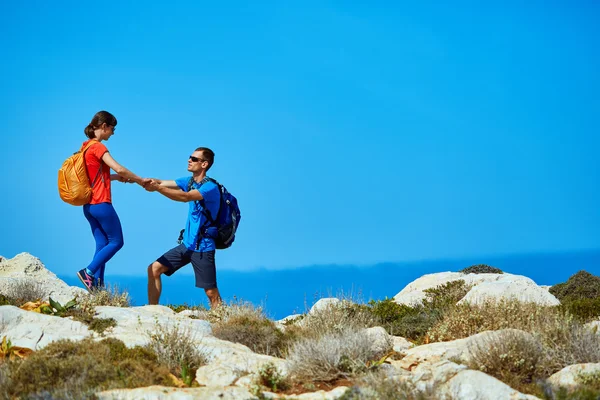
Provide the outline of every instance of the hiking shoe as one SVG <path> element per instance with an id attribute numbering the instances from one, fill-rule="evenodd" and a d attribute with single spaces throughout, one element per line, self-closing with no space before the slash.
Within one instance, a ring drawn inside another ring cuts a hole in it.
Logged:
<path id="1" fill-rule="evenodd" d="M 81 281 L 86 289 L 91 293 L 95 288 L 97 284 L 96 282 L 96 278 L 93 276 L 88 274 L 85 268 L 77 272 L 77 276 Z"/>

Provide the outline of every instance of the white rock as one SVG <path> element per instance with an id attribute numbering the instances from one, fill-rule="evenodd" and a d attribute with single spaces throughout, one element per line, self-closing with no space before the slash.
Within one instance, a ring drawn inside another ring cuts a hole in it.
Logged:
<path id="1" fill-rule="evenodd" d="M 511 280 L 501 280 L 490 282 L 483 282 L 472 288 L 463 299 L 458 302 L 459 304 L 467 302 L 471 304 L 481 304 L 488 300 L 512 299 L 520 301 L 524 303 L 535 303 L 540 305 L 549 306 L 559 305 L 561 302 L 548 291 L 536 285 L 533 281 L 519 280 L 509 281 Z"/>
<path id="2" fill-rule="evenodd" d="M 96 316 L 99 318 L 111 318 L 115 319 L 117 326 L 106 332 L 104 336 L 115 338 L 121 340 L 129 347 L 146 344 L 150 341 L 149 333 L 155 332 L 158 326 L 168 326 L 175 327 L 193 336 L 196 341 L 200 344 L 203 338 L 211 334 L 212 330 L 209 321 L 192 319 L 175 313 L 173 310 L 167 307 L 156 305 L 145 305 L 147 306 L 120 308 L 121 307 L 102 306 L 96 307 Z"/>
<path id="3" fill-rule="evenodd" d="M 313 314 L 316 312 L 322 311 L 328 309 L 328 308 L 333 306 L 337 306 L 341 304 L 341 300 L 337 298 L 323 298 L 319 300 L 312 306 L 312 307 L 309 312 L 309 314 Z"/>
<path id="4" fill-rule="evenodd" d="M 577 364 L 565 367 L 548 378 L 547 382 L 556 390 L 563 388 L 569 391 L 575 389 L 579 386 L 581 386 L 581 382 L 579 380 L 579 375 L 592 374 L 596 374 L 600 373 L 600 363 L 587 363 L 583 364 Z"/>
<path id="5" fill-rule="evenodd" d="M 392 336 L 393 345 L 393 349 L 395 352 L 402 353 L 406 350 L 415 346 L 414 343 L 411 342 L 405 338 L 396 336 Z"/>
<path id="6" fill-rule="evenodd" d="M 367 335 L 371 341 L 371 348 L 374 353 L 381 354 L 386 353 L 393 348 L 393 340 L 392 338 L 383 327 L 373 327 L 365 330 Z"/>
<path id="7" fill-rule="evenodd" d="M 432 343 L 414 347 L 403 352 L 405 356 L 402 360 L 391 362 L 394 366 L 408 370 L 411 370 L 423 362 L 434 363 L 442 360 L 457 361 L 464 363 L 468 362 L 470 358 L 470 350 L 475 344 L 483 346 L 488 342 L 509 333 L 524 335 L 530 338 L 533 338 L 531 334 L 527 332 L 515 329 L 505 329 L 494 331 L 487 331 L 465 338 L 452 341 Z"/>
<path id="8" fill-rule="evenodd" d="M 444 360 L 434 363 L 420 363 L 408 376 L 404 376 L 404 381 L 408 381 L 420 394 L 430 394 L 434 392 L 435 388 L 448 381 L 461 371 L 462 371 L 468 368 L 464 365 L 460 365 L 450 361 Z"/>
<path id="9" fill-rule="evenodd" d="M 470 370 L 464 370 L 459 372 L 447 382 L 439 387 L 435 394 L 441 398 L 452 400 L 540 400 L 536 397 L 518 392 L 499 380 L 480 371 Z"/>
<path id="10" fill-rule="evenodd" d="M 480 297 L 485 290 L 481 291 L 476 290 L 481 284 L 500 283 L 496 287 L 500 294 L 504 290 L 511 290 L 515 292 L 519 290 L 526 290 L 526 293 L 520 293 L 518 298 L 532 299 L 526 301 L 539 301 L 543 304 L 557 304 L 558 300 L 552 295 L 544 289 L 540 288 L 534 281 L 529 278 L 524 276 L 505 273 L 501 274 L 483 273 L 485 274 L 465 274 L 457 272 L 440 272 L 442 273 L 426 274 L 407 285 L 404 289 L 394 296 L 394 301 L 399 304 L 404 304 L 411 305 L 420 304 L 426 296 L 424 291 L 449 282 L 459 280 L 464 280 L 466 284 L 473 287 L 466 297 L 472 292 L 474 298 Z M 498 294 L 494 295 L 497 299 Z"/>
<path id="11" fill-rule="evenodd" d="M 0 261 L 0 293 L 6 293 L 10 291 L 12 287 L 23 281 L 33 281 L 41 286 L 43 294 L 42 300 L 46 301 L 50 297 L 63 304 L 71 300 L 78 295 L 82 295 L 87 293 L 83 288 L 71 287 L 61 280 L 53 273 L 44 266 L 39 259 L 27 253 L 21 253 L 10 259 L 2 258 Z"/>
<path id="12" fill-rule="evenodd" d="M 310 400 L 333 400 L 337 399 L 343 395 L 348 389 L 346 386 L 341 386 L 327 392 L 322 390 L 314 392 L 305 393 L 297 395 L 288 395 L 278 394 L 267 392 L 263 392 L 264 396 L 268 399 Z"/>
<path id="13" fill-rule="evenodd" d="M 287 372 L 287 368 L 285 360 L 265 355 L 254 353 L 250 351 L 245 352 L 223 352 L 212 358 L 208 365 L 198 368 L 196 375 L 196 380 L 199 384 L 207 386 L 226 386 L 234 384 L 240 378 L 257 372 L 261 366 L 267 363 L 273 363 L 284 376 Z M 245 380 L 239 383 L 241 385 L 248 381 Z"/>
<path id="14" fill-rule="evenodd" d="M 160 386 L 152 386 L 148 387 L 131 389 L 118 389 L 101 392 L 96 394 L 99 400 L 138 400 L 142 399 L 147 400 L 191 400 L 195 399 L 212 400 L 244 400 L 256 398 L 248 390 L 241 387 L 211 387 L 189 388 L 176 388 Z"/>
<path id="15" fill-rule="evenodd" d="M 13 306 L 0 306 L 0 326 L 4 326 L 2 335 L 10 339 L 13 345 L 38 350 L 57 340 L 66 339 L 78 341 L 87 338 L 91 338 L 91 334 L 86 325 L 80 322 L 65 318 L 37 313 L 23 310 Z"/>
<path id="16" fill-rule="evenodd" d="M 600 334 L 600 321 L 593 321 L 586 324 L 584 325 L 589 328 L 594 332 L 598 334 Z"/>

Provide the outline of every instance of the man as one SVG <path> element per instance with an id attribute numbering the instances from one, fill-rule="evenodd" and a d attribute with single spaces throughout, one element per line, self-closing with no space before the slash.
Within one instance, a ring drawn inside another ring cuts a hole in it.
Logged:
<path id="1" fill-rule="evenodd" d="M 192 177 L 185 177 L 174 180 L 165 180 L 153 179 L 144 186 L 148 191 L 156 191 L 172 200 L 189 203 L 189 211 L 186 225 L 181 244 L 166 252 L 148 267 L 148 304 L 158 304 L 162 288 L 161 275 L 170 276 L 179 269 L 191 262 L 195 273 L 196 287 L 203 288 L 209 300 L 211 309 L 222 302 L 216 281 L 215 252 L 215 243 L 213 238 L 216 233 L 216 228 L 211 226 L 206 213 L 210 213 L 210 218 L 215 219 L 219 211 L 220 199 L 220 190 L 216 184 L 206 179 L 206 174 L 213 164 L 214 160 L 214 152 L 208 148 L 198 147 L 188 159 L 188 171 L 192 172 Z"/>

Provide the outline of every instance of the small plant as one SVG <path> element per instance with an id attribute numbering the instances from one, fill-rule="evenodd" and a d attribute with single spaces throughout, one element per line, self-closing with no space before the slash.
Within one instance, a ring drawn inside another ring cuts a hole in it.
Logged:
<path id="1" fill-rule="evenodd" d="M 260 366 L 257 376 L 258 380 L 257 384 L 267 387 L 269 391 L 274 392 L 284 391 L 290 388 L 291 386 L 289 379 L 280 372 L 276 365 L 271 362 L 269 362 Z"/>
<path id="2" fill-rule="evenodd" d="M 354 385 L 347 390 L 338 400 L 423 400 L 435 398 L 432 393 L 428 391 L 421 393 L 408 383 L 401 383 L 390 377 L 385 372 L 379 371 L 372 371 L 360 377 L 354 381 Z"/>
<path id="3" fill-rule="evenodd" d="M 536 367 L 543 357 L 543 349 L 541 343 L 530 334 L 519 330 L 506 330 L 499 332 L 487 339 L 480 339 L 472 343 L 469 350 L 470 356 L 467 365 L 472 369 L 480 370 L 506 383 L 511 387 L 518 388 L 524 384 L 531 384 L 539 373 Z"/>
<path id="4" fill-rule="evenodd" d="M 465 268 L 459 271 L 460 272 L 464 274 L 472 274 L 470 273 L 477 274 L 489 273 L 498 274 L 503 274 L 503 271 L 495 267 L 490 266 L 485 264 L 477 264 Z"/>
<path id="5" fill-rule="evenodd" d="M 128 307 L 131 305 L 130 297 L 128 292 L 120 289 L 117 285 L 109 285 L 105 288 L 102 288 L 95 290 L 91 293 L 82 295 L 81 297 L 77 299 L 82 309 L 92 309 L 99 306 Z"/>
<path id="6" fill-rule="evenodd" d="M 185 368 L 185 374 L 194 376 L 197 369 L 201 366 L 207 363 L 206 355 L 196 345 L 194 336 L 189 329 L 176 325 L 160 325 L 157 323 L 154 332 L 147 332 L 151 340 L 147 346 L 149 350 L 156 354 L 159 363 L 166 366 L 175 376 L 184 376 L 183 368 Z"/>
<path id="7" fill-rule="evenodd" d="M 42 285 L 37 281 L 26 279 L 20 279 L 9 284 L 5 291 L 5 300 L 7 305 L 20 306 L 28 302 L 33 302 L 42 300 L 47 295 Z M 0 297 L 0 305 L 3 303 L 2 299 Z"/>
<path id="8" fill-rule="evenodd" d="M 72 310 L 77 306 L 77 301 L 74 299 L 68 302 L 64 305 L 60 304 L 58 301 L 54 301 L 50 296 L 49 301 L 49 305 L 42 305 L 40 309 L 43 314 L 53 315 L 62 317 Z"/>
<path id="9" fill-rule="evenodd" d="M 316 339 L 312 338 L 304 338 L 297 341 L 292 344 L 287 358 L 290 376 L 301 381 L 315 381 L 328 382 L 340 378 L 354 376 L 367 370 L 369 362 L 379 358 L 382 354 L 375 354 L 371 348 L 371 339 L 365 330 L 348 330 L 340 332 L 326 334 Z"/>
<path id="10" fill-rule="evenodd" d="M 117 326 L 117 321 L 113 318 L 97 318 L 93 317 L 88 325 L 89 329 L 96 332 L 102 336 L 106 330 L 113 327 Z"/>
<path id="11" fill-rule="evenodd" d="M 22 347 L 13 346 L 10 340 L 5 336 L 4 336 L 0 344 L 0 364 L 5 360 L 11 361 L 29 356 L 34 351 L 30 349 Z"/>
<path id="12" fill-rule="evenodd" d="M 207 308 L 202 305 L 189 305 L 185 303 L 183 304 L 179 304 L 175 305 L 171 304 L 167 304 L 166 307 L 168 307 L 172 309 L 175 313 L 180 313 L 181 311 L 188 310 L 199 311 L 208 312 Z"/>

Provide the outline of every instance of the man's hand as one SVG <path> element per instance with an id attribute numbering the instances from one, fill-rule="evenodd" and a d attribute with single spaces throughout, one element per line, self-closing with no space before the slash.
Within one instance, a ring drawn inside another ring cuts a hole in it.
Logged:
<path id="1" fill-rule="evenodd" d="M 151 179 L 149 179 L 149 181 L 143 184 L 144 187 L 147 191 L 152 192 L 157 190 L 159 186 L 160 185 L 158 181 Z"/>
<path id="2" fill-rule="evenodd" d="M 139 184 L 142 186 L 145 188 L 146 188 L 146 186 L 152 182 L 153 182 L 153 179 L 149 178 L 142 178 L 142 182 Z"/>
<path id="3" fill-rule="evenodd" d="M 116 180 L 120 182 L 127 183 L 133 183 L 133 181 L 120 175 L 116 174 L 114 174 L 114 180 Z"/>

